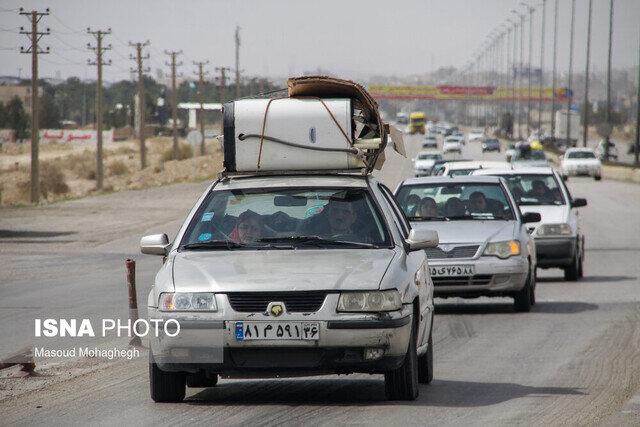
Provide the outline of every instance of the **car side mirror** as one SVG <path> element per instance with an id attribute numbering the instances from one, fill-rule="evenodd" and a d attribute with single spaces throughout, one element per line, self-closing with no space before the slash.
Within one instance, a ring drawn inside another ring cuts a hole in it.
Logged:
<path id="1" fill-rule="evenodd" d="M 587 200 L 583 198 L 577 198 L 571 200 L 571 206 L 574 207 L 582 207 L 587 206 Z"/>
<path id="2" fill-rule="evenodd" d="M 522 222 L 525 223 L 529 223 L 540 222 L 541 220 L 541 216 L 539 213 L 535 212 L 527 212 L 522 215 Z"/>
<path id="3" fill-rule="evenodd" d="M 415 251 L 423 249 L 437 247 L 439 243 L 439 239 L 438 234 L 435 230 L 421 229 L 411 229 L 406 242 L 408 245 L 410 251 Z"/>
<path id="4" fill-rule="evenodd" d="M 157 255 L 166 256 L 169 243 L 167 234 L 156 234 L 142 237 L 140 243 L 141 252 L 144 254 Z"/>

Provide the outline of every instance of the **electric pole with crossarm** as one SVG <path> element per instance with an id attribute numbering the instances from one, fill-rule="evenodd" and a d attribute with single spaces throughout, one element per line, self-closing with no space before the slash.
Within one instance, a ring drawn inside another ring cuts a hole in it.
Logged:
<path id="1" fill-rule="evenodd" d="M 145 124 L 145 110 L 146 106 L 144 94 L 143 73 L 151 71 L 149 67 L 143 69 L 143 61 L 150 58 L 149 53 L 145 56 L 142 55 L 142 49 L 149 45 L 149 41 L 142 43 L 141 42 L 135 43 L 128 42 L 130 46 L 136 48 L 136 56 L 130 55 L 130 59 L 136 60 L 137 70 L 130 70 L 133 72 L 137 72 L 138 76 L 139 122 L 140 157 L 141 159 L 141 169 L 146 168 L 146 156 L 145 133 L 146 129 Z"/>
<path id="2" fill-rule="evenodd" d="M 97 147 L 97 157 L 96 180 L 97 189 L 100 190 L 103 188 L 104 173 L 103 166 L 103 105 L 102 98 L 103 94 L 102 89 L 102 66 L 111 65 L 111 60 L 106 62 L 102 60 L 104 51 L 111 49 L 111 45 L 107 46 L 103 46 L 103 37 L 112 33 L 110 28 L 106 31 L 99 30 L 97 31 L 92 31 L 88 27 L 87 32 L 96 38 L 96 46 L 92 46 L 88 43 L 88 48 L 96 52 L 96 59 L 93 63 L 90 59 L 87 64 L 97 66 L 97 102 L 96 111 Z"/>
<path id="3" fill-rule="evenodd" d="M 30 199 L 32 203 L 38 203 L 40 190 L 39 181 L 39 116 L 38 93 L 39 89 L 38 82 L 38 54 L 44 54 L 49 53 L 49 46 L 46 50 L 42 50 L 37 46 L 42 36 L 51 34 L 48 28 L 45 32 L 38 32 L 38 24 L 43 16 L 49 15 L 48 7 L 45 12 L 36 12 L 38 11 L 25 12 L 23 8 L 20 8 L 20 15 L 27 16 L 30 21 L 32 26 L 31 31 L 25 31 L 24 27 L 20 27 L 20 33 L 28 36 L 31 42 L 31 46 L 27 49 L 21 48 L 21 53 L 32 55 L 32 77 L 31 100 L 31 154 Z"/>
<path id="4" fill-rule="evenodd" d="M 178 146 L 177 123 L 177 99 L 176 76 L 176 67 L 181 66 L 182 62 L 176 64 L 176 56 L 182 54 L 182 51 L 165 51 L 165 54 L 171 56 L 171 63 L 165 63 L 166 65 L 171 66 L 172 74 L 172 110 L 173 132 L 173 156 L 174 160 L 178 160 Z"/>

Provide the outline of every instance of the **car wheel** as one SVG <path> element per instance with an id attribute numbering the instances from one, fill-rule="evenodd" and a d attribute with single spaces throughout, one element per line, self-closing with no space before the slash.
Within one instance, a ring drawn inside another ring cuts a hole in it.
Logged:
<path id="1" fill-rule="evenodd" d="M 418 383 L 418 369 L 416 344 L 415 325 L 411 327 L 411 333 L 407 353 L 401 367 L 392 371 L 385 373 L 385 393 L 388 400 L 415 400 L 419 394 Z"/>
<path id="2" fill-rule="evenodd" d="M 418 380 L 420 384 L 429 384 L 433 379 L 433 343 L 432 332 L 430 332 L 428 343 L 428 348 L 426 353 L 418 358 Z"/>
<path id="3" fill-rule="evenodd" d="M 600 181 L 601 179 L 601 175 L 596 175 L 595 177 L 594 175 L 594 180 L 596 181 Z"/>
<path id="4" fill-rule="evenodd" d="M 535 292 L 537 278 L 536 271 L 538 269 L 533 269 L 532 274 L 531 272 L 530 289 L 530 296 L 531 306 L 535 305 L 536 301 Z"/>
<path id="5" fill-rule="evenodd" d="M 149 367 L 150 391 L 152 400 L 156 402 L 179 402 L 183 400 L 185 396 L 186 377 L 185 373 L 167 372 L 160 370 L 153 360 L 152 356 L 150 354 Z"/>
<path id="6" fill-rule="evenodd" d="M 576 249 L 576 253 L 570 265 L 564 267 L 564 277 L 566 281 L 577 281 L 579 277 L 580 263 L 580 257 L 577 247 Z"/>
<path id="7" fill-rule="evenodd" d="M 532 304 L 531 299 L 531 293 L 530 289 L 531 285 L 531 274 L 529 273 L 524 287 L 519 291 L 515 293 L 514 298 L 514 307 L 515 311 L 520 312 L 529 312 L 531 308 Z"/>

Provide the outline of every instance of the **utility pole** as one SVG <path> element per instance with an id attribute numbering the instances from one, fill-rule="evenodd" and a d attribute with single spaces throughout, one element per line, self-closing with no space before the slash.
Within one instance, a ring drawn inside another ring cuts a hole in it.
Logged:
<path id="1" fill-rule="evenodd" d="M 48 28 L 45 32 L 38 32 L 38 24 L 43 16 L 49 15 L 49 11 L 48 7 L 44 12 L 31 11 L 33 12 L 25 12 L 23 8 L 20 8 L 20 15 L 28 17 L 32 26 L 31 31 L 25 31 L 24 27 L 20 27 L 20 34 L 24 34 L 28 36 L 32 45 L 26 49 L 21 47 L 20 52 L 24 54 L 31 54 L 32 60 L 31 110 L 32 108 L 31 123 L 31 157 L 30 180 L 30 199 L 31 203 L 38 203 L 40 194 L 39 177 L 39 116 L 38 93 L 39 89 L 38 80 L 38 54 L 45 54 L 49 53 L 49 46 L 46 50 L 42 50 L 37 46 L 42 36 L 51 34 Z"/>
<path id="2" fill-rule="evenodd" d="M 639 53 L 638 84 L 636 102 L 637 115 L 636 120 L 635 139 L 634 162 L 634 167 L 639 167 L 640 145 L 640 51 Z M 640 47 L 640 40 L 639 42 L 639 49 Z"/>
<path id="3" fill-rule="evenodd" d="M 546 0 L 542 0 L 542 16 L 541 39 L 540 62 L 540 71 L 539 90 L 538 97 L 539 95 L 538 116 L 538 133 L 542 138 L 542 95 L 544 79 L 544 53 L 545 31 L 546 9 Z"/>
<path id="4" fill-rule="evenodd" d="M 235 36 L 235 68 L 236 90 L 236 99 L 240 98 L 240 76 L 239 55 L 239 50 L 241 41 L 240 40 L 240 34 L 239 36 L 240 27 L 236 25 Z"/>
<path id="5" fill-rule="evenodd" d="M 250 79 L 250 96 L 254 96 L 255 92 L 255 85 L 257 78 L 254 77 Z"/>
<path id="6" fill-rule="evenodd" d="M 145 112 L 146 106 L 144 92 L 143 77 L 143 73 L 151 71 L 149 67 L 143 69 L 143 60 L 151 58 L 148 53 L 146 56 L 142 56 L 142 49 L 150 44 L 148 40 L 144 43 L 139 42 L 137 43 L 133 43 L 129 42 L 129 46 L 136 48 L 136 56 L 129 55 L 131 60 L 136 60 L 137 70 L 131 70 L 132 73 L 137 71 L 138 77 L 138 88 L 139 110 L 139 120 L 140 126 L 139 131 L 140 149 L 141 169 L 146 168 L 146 154 L 145 135 L 146 131 L 145 120 Z"/>
<path id="7" fill-rule="evenodd" d="M 554 25 L 553 48 L 553 54 L 552 77 L 552 96 L 551 119 L 551 137 L 554 142 L 555 140 L 555 117 L 556 75 L 557 53 L 557 32 L 558 0 L 555 0 L 554 9 Z"/>
<path id="8" fill-rule="evenodd" d="M 177 122 L 177 100 L 176 77 L 176 67 L 182 65 L 182 62 L 176 64 L 176 56 L 182 54 L 182 51 L 166 51 L 165 49 L 165 54 L 171 56 L 171 63 L 166 63 L 166 65 L 171 66 L 172 74 L 172 110 L 173 132 L 173 156 L 174 160 L 178 160 L 178 145 Z"/>
<path id="9" fill-rule="evenodd" d="M 226 102 L 226 72 L 232 70 L 228 67 L 216 67 L 216 71 L 220 71 L 221 75 L 219 79 L 221 87 L 221 103 L 223 106 Z"/>
<path id="10" fill-rule="evenodd" d="M 264 78 L 260 78 L 258 81 L 258 89 L 260 94 L 263 94 L 264 92 L 264 86 L 265 80 Z"/>
<path id="11" fill-rule="evenodd" d="M 589 79 L 590 57 L 591 24 L 592 19 L 592 0 L 589 0 L 588 7 L 588 19 L 587 42 L 586 62 L 585 71 L 585 87 L 584 94 L 585 92 L 584 107 L 584 118 L 583 141 L 583 147 L 587 146 L 588 137 L 589 115 Z"/>
<path id="12" fill-rule="evenodd" d="M 96 177 L 97 189 L 101 190 L 103 187 L 104 172 L 103 171 L 103 107 L 102 98 L 103 94 L 102 89 L 102 67 L 106 65 L 111 65 L 111 60 L 104 62 L 102 56 L 104 51 L 112 49 L 110 44 L 108 47 L 103 47 L 102 42 L 105 35 L 111 34 L 110 28 L 106 31 L 91 31 L 88 27 L 87 32 L 96 38 L 96 46 L 92 46 L 88 43 L 88 48 L 96 52 L 96 62 L 88 61 L 88 65 L 97 65 L 97 103 L 96 107 L 97 115 L 96 119 L 97 139 L 97 160 Z"/>
<path id="13" fill-rule="evenodd" d="M 571 0 L 571 13 L 570 36 L 569 66 L 568 82 L 567 103 L 566 135 L 567 143 L 568 148 L 571 144 L 571 132 L 570 134 L 571 126 L 571 116 L 570 118 L 572 95 L 572 76 L 573 48 L 574 32 L 575 10 L 575 0 Z"/>
<path id="14" fill-rule="evenodd" d="M 607 162 L 609 158 L 609 150 L 610 140 L 609 140 L 612 128 L 611 111 L 611 63 L 612 41 L 612 32 L 613 10 L 613 0 L 610 0 L 609 32 L 608 51 L 607 74 L 607 97 L 605 115 L 606 117 L 607 133 L 605 140 L 605 145 L 604 158 Z"/>
<path id="15" fill-rule="evenodd" d="M 529 14 L 529 37 L 528 60 L 528 83 L 527 106 L 527 134 L 529 134 L 531 130 L 530 122 L 531 114 L 531 99 L 532 77 L 531 71 L 532 53 L 532 24 L 533 14 L 536 9 L 523 2 L 522 1 L 520 4 L 525 6 Z"/>
<path id="16" fill-rule="evenodd" d="M 201 149 L 201 155 L 205 155 L 205 125 L 204 102 L 204 83 L 203 76 L 209 73 L 203 70 L 203 66 L 208 64 L 210 61 L 202 62 L 197 62 L 193 61 L 194 65 L 198 66 L 198 70 L 197 74 L 199 75 L 199 90 L 200 112 L 200 126 L 202 138 Z"/>

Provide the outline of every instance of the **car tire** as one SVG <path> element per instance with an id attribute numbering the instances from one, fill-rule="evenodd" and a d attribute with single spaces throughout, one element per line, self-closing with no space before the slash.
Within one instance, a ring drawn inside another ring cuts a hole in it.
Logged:
<path id="1" fill-rule="evenodd" d="M 152 399 L 156 402 L 179 402 L 183 400 L 185 396 L 186 376 L 184 373 L 170 372 L 161 371 L 150 355 L 149 366 L 150 394 Z"/>
<path id="2" fill-rule="evenodd" d="M 564 267 L 564 275 L 565 281 L 577 281 L 579 277 L 580 273 L 580 257 L 577 247 L 576 249 L 576 253 L 570 265 Z"/>
<path id="3" fill-rule="evenodd" d="M 536 301 L 536 297 L 535 294 L 537 277 L 536 272 L 537 268 L 534 268 L 531 274 L 530 287 L 530 296 L 531 306 L 535 305 Z"/>
<path id="4" fill-rule="evenodd" d="M 531 283 L 531 275 L 530 272 L 523 288 L 519 291 L 515 293 L 514 298 L 514 308 L 516 312 L 529 312 L 531 308 L 532 304 L 531 299 L 531 289 L 530 291 Z"/>
<path id="5" fill-rule="evenodd" d="M 418 363 L 416 343 L 415 325 L 412 325 L 407 353 L 401 367 L 392 371 L 385 373 L 385 393 L 388 400 L 415 400 L 419 394 L 418 383 Z"/>
<path id="6" fill-rule="evenodd" d="M 601 179 L 601 175 L 596 175 L 595 177 L 594 175 L 594 180 L 596 181 L 600 181 Z"/>
<path id="7" fill-rule="evenodd" d="M 428 348 L 426 353 L 418 358 L 418 380 L 420 384 L 428 384 L 432 382 L 433 378 L 433 343 L 432 332 L 430 332 L 428 343 Z"/>

